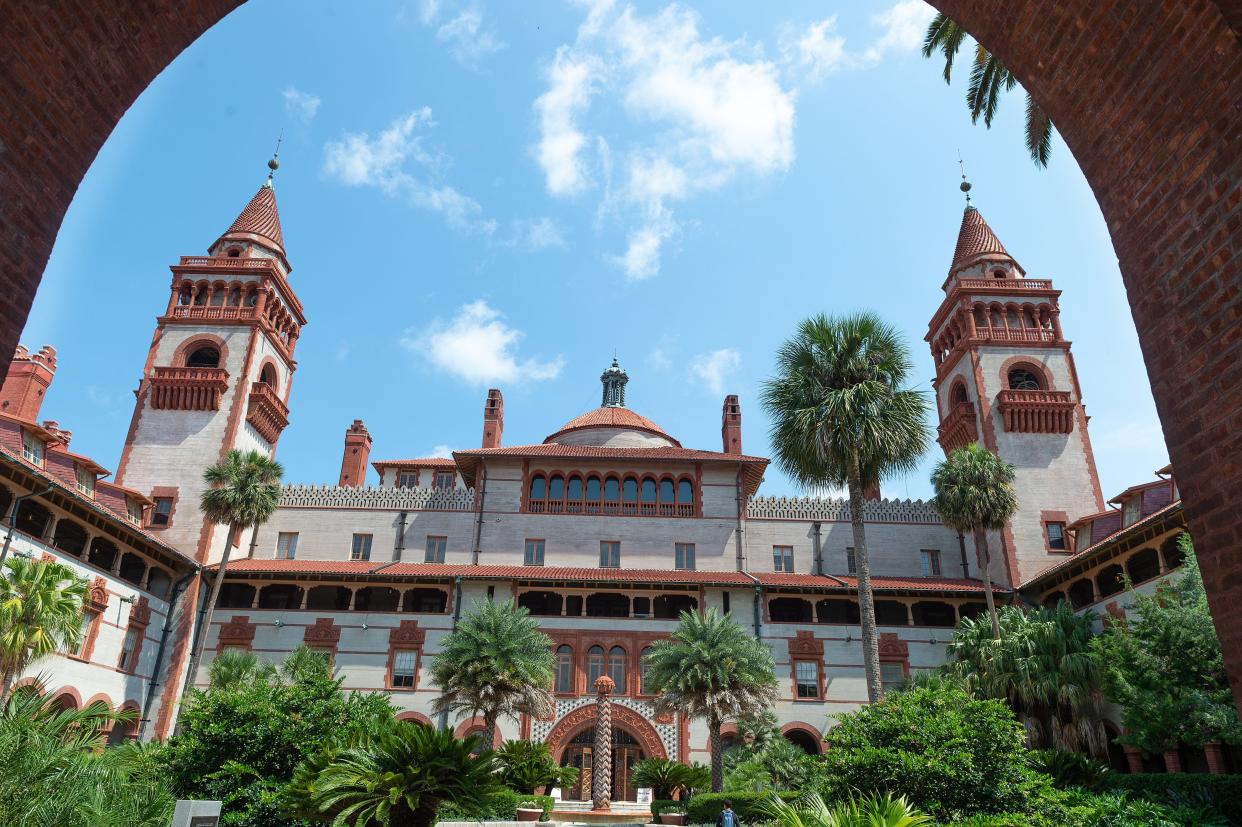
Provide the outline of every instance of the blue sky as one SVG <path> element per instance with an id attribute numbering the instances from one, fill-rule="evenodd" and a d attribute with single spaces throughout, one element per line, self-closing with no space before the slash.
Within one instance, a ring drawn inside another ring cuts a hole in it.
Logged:
<path id="1" fill-rule="evenodd" d="M 599 401 L 598 375 L 616 352 L 630 376 L 628 403 L 691 447 L 719 449 L 720 404 L 725 392 L 742 395 L 745 451 L 767 455 L 767 423 L 756 397 L 780 342 L 808 313 L 877 310 L 908 334 L 921 387 L 929 388 L 934 366 L 922 335 L 939 300 L 961 215 L 957 156 L 964 155 L 978 208 L 1031 277 L 1052 277 L 1062 293 L 1062 325 L 1074 349 L 1106 497 L 1149 475 L 1167 456 L 1111 243 L 1091 191 L 1059 138 L 1048 170 L 1034 169 L 1022 147 L 1020 91 L 1007 96 L 991 131 L 971 125 L 963 102 L 965 73 L 949 87 L 916 47 L 931 10 L 918 0 L 752 4 L 410 2 L 366 3 L 251 0 L 193 43 L 137 101 L 101 151 L 67 214 L 22 341 L 57 346 L 61 365 L 43 414 L 74 430 L 74 447 L 115 468 L 156 316 L 167 303 L 170 263 L 205 251 L 260 185 L 277 133 L 284 132 L 276 184 L 292 279 L 310 320 L 299 341 L 290 426 L 278 447 L 290 482 L 336 482 L 345 426 L 362 417 L 376 440 L 372 458 L 412 457 L 479 445 L 485 389 L 498 385 L 506 395 L 506 444 L 533 443 Z M 918 473 L 885 484 L 887 496 L 924 497 L 936 450 Z M 798 493 L 774 468 L 762 492 Z"/>

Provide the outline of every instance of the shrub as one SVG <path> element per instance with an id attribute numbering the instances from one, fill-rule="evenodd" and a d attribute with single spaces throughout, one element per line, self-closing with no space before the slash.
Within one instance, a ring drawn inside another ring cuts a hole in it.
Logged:
<path id="1" fill-rule="evenodd" d="M 667 799 L 654 799 L 651 804 L 651 811 L 653 820 L 658 820 L 661 813 L 685 813 L 687 810 L 685 803 Z"/>
<path id="2" fill-rule="evenodd" d="M 1033 769 L 1051 776 L 1055 785 L 1062 789 L 1074 787 L 1090 790 L 1096 789 L 1110 771 L 1108 766 L 1081 753 L 1058 750 L 1034 750 L 1029 755 L 1029 764 Z"/>
<path id="3" fill-rule="evenodd" d="M 536 788 L 558 786 L 569 787 L 576 783 L 579 773 L 576 768 L 559 766 L 552 758 L 547 744 L 520 740 L 508 740 L 495 752 L 502 768 L 502 778 L 505 785 L 512 789 L 532 795 Z"/>
<path id="4" fill-rule="evenodd" d="M 1193 773 L 1161 774 L 1114 774 L 1109 775 L 1102 785 L 1105 790 L 1116 792 L 1124 791 L 1134 797 L 1165 804 L 1195 808 L 1206 805 L 1211 807 L 1232 824 L 1242 824 L 1242 775 L 1216 775 Z"/>
<path id="5" fill-rule="evenodd" d="M 1123 794 L 1094 794 L 1079 790 L 1070 792 L 1054 792 L 1037 803 L 1038 809 L 1034 812 L 976 815 L 949 823 L 951 827 L 1225 827 L 1229 823 L 1214 813 L 1182 807 L 1169 807 L 1150 801 L 1129 799 Z"/>
<path id="6" fill-rule="evenodd" d="M 742 823 L 749 825 L 767 818 L 762 804 L 771 797 L 771 792 L 705 793 L 692 797 L 687 805 L 687 821 L 692 824 L 714 824 L 725 800 L 732 802 L 732 808 L 737 814 Z M 779 797 L 787 801 L 795 800 L 800 794 L 796 792 L 778 792 Z"/>
<path id="7" fill-rule="evenodd" d="M 555 801 L 550 796 L 530 795 L 507 789 L 500 789 L 489 794 L 485 803 L 479 807 L 461 807 L 451 802 L 442 803 L 437 812 L 437 821 L 485 821 L 489 820 L 510 821 L 515 820 L 518 806 L 527 802 L 537 802 L 544 812 L 541 819 L 546 821 Z"/>
<path id="8" fill-rule="evenodd" d="M 1020 812 L 1029 809 L 1025 800 L 1051 789 L 1050 780 L 1027 767 L 1023 729 L 1002 701 L 975 700 L 959 687 L 946 686 L 917 687 L 890 695 L 885 701 L 842 716 L 827 736 L 833 746 L 822 760 L 823 774 L 817 782 L 828 800 L 839 800 L 854 794 L 903 796 L 917 807 L 942 820 L 980 813 Z"/>

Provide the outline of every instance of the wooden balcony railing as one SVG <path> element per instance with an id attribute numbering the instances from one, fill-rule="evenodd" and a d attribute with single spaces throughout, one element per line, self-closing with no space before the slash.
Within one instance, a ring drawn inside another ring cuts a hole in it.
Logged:
<path id="1" fill-rule="evenodd" d="M 219 410 L 221 397 L 228 387 L 228 372 L 220 368 L 154 367 L 151 379 L 151 404 L 153 408 L 164 410 L 189 410 L 212 411 Z"/>
<path id="2" fill-rule="evenodd" d="M 974 404 L 967 402 L 961 402 L 954 405 L 950 412 L 938 429 L 938 440 L 946 453 L 978 440 L 977 417 Z"/>
<path id="3" fill-rule="evenodd" d="M 263 382 L 256 382 L 252 384 L 248 400 L 247 421 L 268 443 L 274 443 L 288 424 L 288 408 L 270 386 Z"/>
<path id="4" fill-rule="evenodd" d="M 1069 434 L 1073 429 L 1075 403 L 1071 399 L 1068 391 L 1025 390 L 1001 390 L 997 396 L 998 408 L 1002 415 L 1005 430 L 1009 432 L 1056 434 Z"/>

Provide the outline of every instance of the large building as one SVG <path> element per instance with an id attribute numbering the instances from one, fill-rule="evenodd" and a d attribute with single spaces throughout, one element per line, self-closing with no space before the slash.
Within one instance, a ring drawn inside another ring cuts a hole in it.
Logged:
<path id="1" fill-rule="evenodd" d="M 287 423 L 296 343 L 306 319 L 292 286 L 271 175 L 207 255 L 180 258 L 152 339 L 114 486 L 98 480 L 104 469 L 67 451 L 68 434 L 36 417 L 54 365 L 54 353 L 18 354 L 0 397 L 0 469 L 15 492 L 50 506 L 42 523 L 18 513 L 15 548 L 68 559 L 101 585 L 96 646 L 38 663 L 29 674 L 64 704 L 99 697 L 143 710 L 142 737 L 163 737 L 171 728 L 194 634 L 206 635 L 207 656 L 189 683 L 203 685 L 213 655 L 236 647 L 276 660 L 303 644 L 328 651 L 347 689 L 389 691 L 402 717 L 477 732 L 480 719 L 433 720 L 429 659 L 463 614 L 480 600 L 513 600 L 530 610 L 553 641 L 555 714 L 545 720 L 503 720 L 498 737 L 545 740 L 563 762 L 589 762 L 594 678 L 612 677 L 616 797 L 633 798 L 629 769 L 643 755 L 706 761 L 707 732 L 700 722 L 655 716 L 641 667 L 644 649 L 671 631 L 681 610 L 715 608 L 730 614 L 773 649 L 781 684 L 777 715 L 786 737 L 814 752 L 835 716 L 866 702 L 848 503 L 839 499 L 767 497 L 760 490 L 769 460 L 744 453 L 742 406 L 735 394 L 722 399 L 720 446 L 690 447 L 626 404 L 627 375 L 616 360 L 602 372 L 600 389 L 583 388 L 583 408 L 534 446 L 504 443 L 505 404 L 499 388 L 483 399 L 479 447 L 445 458 L 371 459 L 372 437 L 360 418 L 347 427 L 336 484 L 286 486 L 275 517 L 236 541 L 210 629 L 194 629 L 194 600 L 201 577 L 213 577 L 228 536 L 198 510 L 203 470 L 235 447 L 274 453 Z M 1150 584 L 1178 564 L 1168 540 L 1182 530 L 1178 496 L 1171 478 L 1128 490 L 1108 509 L 1101 494 L 1071 349 L 1059 324 L 1059 297 L 1050 280 L 1027 278 L 976 209 L 967 205 L 941 302 L 929 325 L 941 446 L 946 450 L 977 440 L 1016 466 L 1020 511 L 992 543 L 996 599 L 1037 603 L 1066 595 L 1077 608 L 1122 611 L 1120 569 Z M 947 528 L 926 502 L 882 500 L 876 494 L 864 503 L 885 685 L 941 664 L 956 621 L 985 609 L 973 543 Z M 85 541 L 56 528 L 73 514 L 84 523 Z M 135 655 L 136 613 L 147 630 Z M 105 534 L 113 556 L 94 551 Z M 37 493 L 50 474 L 54 490 Z"/>

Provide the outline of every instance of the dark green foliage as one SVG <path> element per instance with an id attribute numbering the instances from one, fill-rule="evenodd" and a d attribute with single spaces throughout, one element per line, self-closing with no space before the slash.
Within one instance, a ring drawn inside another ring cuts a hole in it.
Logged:
<path id="1" fill-rule="evenodd" d="M 726 793 L 705 793 L 692 797 L 687 805 L 688 824 L 714 824 L 726 800 L 732 802 L 732 807 L 744 825 L 766 820 L 763 805 L 771 797 L 772 792 L 730 792 Z M 790 801 L 795 800 L 800 794 L 796 792 L 784 791 L 777 793 L 783 800 Z"/>
<path id="2" fill-rule="evenodd" d="M 298 763 L 336 738 L 373 728 L 394 714 L 386 696 L 373 693 L 342 693 L 339 680 L 332 680 L 324 656 L 297 651 L 287 659 L 282 678 L 232 682 L 203 691 L 191 690 L 186 697 L 180 717 L 181 732 L 169 741 L 160 759 L 175 794 L 180 797 L 218 799 L 224 802 L 223 824 L 232 827 L 283 827 L 305 823 L 280 815 L 280 795 Z"/>
<path id="3" fill-rule="evenodd" d="M 711 782 L 710 769 L 698 764 L 688 766 L 679 762 L 663 758 L 646 758 L 636 764 L 634 770 L 634 781 L 639 786 L 652 788 L 654 799 L 670 800 L 678 792 L 683 799 L 688 791 L 709 788 Z"/>
<path id="4" fill-rule="evenodd" d="M 1031 809 L 1026 812 L 973 816 L 949 823 L 949 827 L 1226 827 L 1227 822 L 1213 812 L 1183 807 L 1171 807 L 1119 794 L 1096 794 L 1083 791 L 1055 792 L 1032 803 Z"/>
<path id="5" fill-rule="evenodd" d="M 886 701 L 842 716 L 827 736 L 832 746 L 822 760 L 824 775 L 818 782 L 829 800 L 844 798 L 855 792 L 869 795 L 885 792 L 906 797 L 914 805 L 942 820 L 977 813 L 997 813 L 1023 810 L 1027 799 L 1051 788 L 1050 780 L 1027 767 L 1023 730 L 1007 707 L 1000 701 L 974 699 L 961 689 L 946 684 L 937 688 L 919 687 L 889 695 Z"/>
<path id="6" fill-rule="evenodd" d="M 1096 789 L 1102 782 L 1110 771 L 1108 766 L 1081 753 L 1058 750 L 1034 750 L 1029 755 L 1029 763 L 1032 768 L 1051 777 L 1056 786 L 1063 789 L 1074 787 L 1090 790 Z"/>
<path id="7" fill-rule="evenodd" d="M 1165 774 L 1161 773 L 1121 774 L 1114 773 L 1107 776 L 1102 788 L 1109 791 L 1127 792 L 1133 797 L 1141 797 L 1151 801 L 1195 807 L 1205 804 L 1209 805 L 1232 824 L 1242 824 L 1242 775 L 1216 775 L 1192 773 Z"/>
<path id="8" fill-rule="evenodd" d="M 677 813 L 684 813 L 687 809 L 685 802 L 678 801 L 667 799 L 657 799 L 652 800 L 651 806 L 651 810 L 653 821 L 658 822 L 660 814 L 664 812 Z"/>
<path id="9" fill-rule="evenodd" d="M 507 787 L 520 793 L 531 794 L 539 787 L 550 788 L 554 786 L 570 787 L 577 781 L 579 770 L 572 767 L 561 767 L 553 759 L 546 743 L 520 740 L 511 740 L 503 743 L 496 754 L 501 766 L 502 781 Z"/>
<path id="10" fill-rule="evenodd" d="M 452 802 L 442 803 L 437 812 L 437 821 L 475 821 L 498 820 L 510 821 L 516 819 L 516 811 L 520 803 L 531 801 L 538 802 L 545 812 L 541 820 L 546 821 L 555 801 L 550 797 L 523 794 L 508 789 L 499 789 L 488 794 L 484 802 L 477 805 L 464 805 Z"/>

